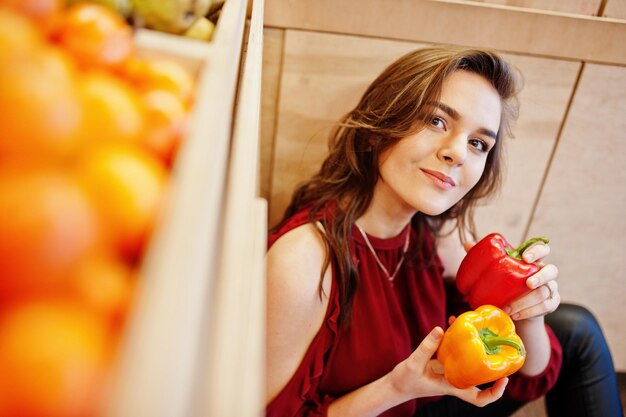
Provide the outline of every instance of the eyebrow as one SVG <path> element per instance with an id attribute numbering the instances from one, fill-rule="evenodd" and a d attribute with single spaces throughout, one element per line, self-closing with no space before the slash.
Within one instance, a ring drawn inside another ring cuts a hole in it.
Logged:
<path id="1" fill-rule="evenodd" d="M 431 105 L 438 108 L 446 113 L 455 120 L 459 120 L 461 117 L 460 113 L 451 107 L 443 103 L 439 102 L 432 103 L 428 103 Z M 497 134 L 493 130 L 486 128 L 482 127 L 478 129 L 479 133 L 483 134 L 492 138 L 495 140 L 497 139 Z"/>

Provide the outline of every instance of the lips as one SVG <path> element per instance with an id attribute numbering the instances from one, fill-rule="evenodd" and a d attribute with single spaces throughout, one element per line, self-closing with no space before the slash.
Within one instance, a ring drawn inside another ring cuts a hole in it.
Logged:
<path id="1" fill-rule="evenodd" d="M 450 177 L 438 171 L 429 170 L 427 169 L 421 168 L 421 171 L 425 173 L 428 178 L 434 183 L 441 188 L 446 189 L 450 189 L 456 186 L 455 181 Z"/>

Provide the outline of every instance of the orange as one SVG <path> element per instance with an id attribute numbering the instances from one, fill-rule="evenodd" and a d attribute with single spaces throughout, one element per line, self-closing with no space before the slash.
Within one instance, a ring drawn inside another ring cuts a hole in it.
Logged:
<path id="1" fill-rule="evenodd" d="M 0 6 L 5 6 L 13 9 L 28 17 L 37 24 L 39 28 L 45 32 L 51 30 L 63 6 L 62 0 L 0 0 Z"/>
<path id="2" fill-rule="evenodd" d="M 73 4 L 61 14 L 53 38 L 55 40 L 72 54 L 82 67 L 102 66 L 111 68 L 120 65 L 131 56 L 134 50 L 134 42 L 132 29 L 122 17 L 106 7 L 101 5 L 86 2 Z"/>
<path id="3" fill-rule="evenodd" d="M 164 196 L 167 174 L 162 164 L 147 152 L 135 146 L 114 143 L 91 149 L 80 163 L 80 172 L 97 203 L 101 217 L 104 222 L 104 228 L 113 247 L 126 259 L 134 261 L 140 257 L 159 212 Z"/>
<path id="4" fill-rule="evenodd" d="M 0 59 L 2 63 L 8 62 L 18 56 L 26 55 L 31 53 L 43 45 L 43 36 L 36 26 L 30 20 L 14 11 L 0 7 Z"/>
<path id="5" fill-rule="evenodd" d="M 122 68 L 122 76 L 126 78 L 139 89 L 145 91 L 155 89 L 167 90 L 172 92 L 179 96 L 186 106 L 190 105 L 194 96 L 195 81 L 193 75 L 188 69 L 178 62 L 168 58 L 141 58 L 135 57 L 128 60 Z"/>
<path id="6" fill-rule="evenodd" d="M 83 258 L 72 275 L 73 287 L 73 293 L 89 308 L 106 320 L 112 323 L 116 329 L 120 327 L 129 310 L 134 291 L 134 280 L 130 266 L 110 254 L 100 253 L 94 253 Z"/>
<path id="7" fill-rule="evenodd" d="M 84 102 L 85 115 L 84 120 L 85 134 L 90 143 L 99 143 L 109 141 L 138 142 L 143 133 L 144 125 L 144 117 L 142 105 L 136 92 L 119 79 L 105 72 L 99 71 L 92 71 L 81 77 L 79 83 Z"/>
<path id="8" fill-rule="evenodd" d="M 65 157 L 70 155 L 78 149 L 81 140 L 80 133 L 82 114 L 82 108 L 75 81 L 76 74 L 71 62 L 65 54 L 56 48 L 46 47 L 37 50 L 30 54 L 8 60 L 0 66 L 0 138 L 0 161 L 8 159 L 40 159 Z"/>
<path id="9" fill-rule="evenodd" d="M 68 271 L 86 253 L 96 245 L 100 236 L 98 219 L 95 209 L 86 192 L 75 177 L 55 169 L 42 169 L 25 171 L 17 169 L 10 170 L 5 167 L 0 174 L 0 255 L 0 269 L 2 277 L 0 281 L 0 304 L 8 298 L 17 299 L 33 293 L 57 291 L 66 285 Z"/>
<path id="10" fill-rule="evenodd" d="M 0 320 L 0 367 L 2 374 L 0 381 L 0 417 L 96 417 L 101 409 L 104 391 L 112 351 L 108 338 L 106 326 L 87 311 L 66 301 L 39 301 L 30 302 L 5 311 Z"/>
<path id="11" fill-rule="evenodd" d="M 189 117 L 185 105 L 179 96 L 168 90 L 151 90 L 142 94 L 141 97 L 145 109 L 147 129 L 141 140 L 141 144 L 160 159 L 168 166 L 171 166 L 175 155 L 182 139 L 186 135 L 188 121 Z"/>

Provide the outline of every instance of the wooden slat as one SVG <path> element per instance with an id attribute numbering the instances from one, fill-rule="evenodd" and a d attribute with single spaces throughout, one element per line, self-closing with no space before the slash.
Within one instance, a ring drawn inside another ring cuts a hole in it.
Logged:
<path id="1" fill-rule="evenodd" d="M 556 264 L 560 269 L 559 288 L 563 300 L 587 305 L 597 315 L 606 335 L 618 370 L 626 372 L 626 333 L 623 326 L 623 305 L 626 298 L 626 286 L 623 279 L 626 262 L 623 251 L 626 228 L 626 194 L 623 187 L 626 182 L 626 142 L 623 135 L 626 129 L 626 68 L 586 64 L 584 69 L 545 184 L 530 230 L 531 235 L 548 235 L 551 239 L 551 252 L 548 261 Z"/>
<path id="2" fill-rule="evenodd" d="M 258 197 L 254 202 L 254 225 L 252 229 L 253 239 L 251 243 L 252 249 L 250 260 L 251 272 L 247 288 L 251 295 L 251 300 L 246 309 L 247 319 L 246 324 L 246 340 L 241 344 L 242 348 L 241 357 L 245 359 L 240 364 L 241 372 L 237 375 L 231 396 L 239 405 L 240 411 L 235 415 L 245 417 L 265 417 L 265 336 L 266 332 L 265 313 L 266 309 L 265 280 L 265 256 L 267 249 L 267 200 Z"/>
<path id="3" fill-rule="evenodd" d="M 594 16 L 598 11 L 601 4 L 601 0 L 524 0 L 473 0 L 479 2 L 486 3 L 510 6 L 553 11 Z"/>
<path id="4" fill-rule="evenodd" d="M 622 0 L 608 0 L 602 16 L 619 19 L 626 19 L 626 1 Z"/>
<path id="5" fill-rule="evenodd" d="M 240 364 L 240 373 L 235 376 L 235 383 L 232 387 L 231 397 L 239 404 L 239 411 L 235 415 L 245 417 L 265 417 L 265 336 L 266 332 L 265 313 L 266 309 L 265 278 L 265 256 L 267 249 L 267 200 L 257 197 L 254 202 L 254 215 L 251 244 L 250 268 L 251 272 L 246 287 L 251 295 L 251 299 L 246 309 L 247 320 L 243 323 L 246 327 L 246 338 L 241 345 L 242 349 L 241 356 L 244 360 Z"/>
<path id="6" fill-rule="evenodd" d="M 443 43 L 492 48 L 504 51 L 574 60 L 621 65 L 626 65 L 626 54 L 623 49 L 626 42 L 626 21 L 497 5 L 448 0 L 392 0 L 388 1 L 370 0 L 323 0 L 295 2 L 291 0 L 269 0 L 267 5 L 266 26 L 359 35 L 422 42 Z"/>
<path id="7" fill-rule="evenodd" d="M 200 364 L 203 375 L 200 410 L 194 415 L 215 416 L 261 417 L 264 410 L 263 398 L 264 366 L 264 273 L 263 262 L 265 250 L 267 216 L 265 200 L 258 199 L 261 86 L 261 73 L 263 53 L 263 0 L 254 0 L 246 55 L 239 88 L 225 202 L 224 230 L 220 245 L 222 249 L 215 285 L 214 299 L 209 314 L 208 338 L 205 362 Z"/>
<path id="8" fill-rule="evenodd" d="M 140 48 L 145 44 L 146 51 L 189 62 L 197 61 L 198 81 L 190 131 L 179 153 L 171 176 L 172 182 L 166 206 L 146 253 L 136 300 L 123 342 L 119 368 L 107 414 L 112 417 L 142 416 L 161 417 L 188 417 L 193 398 L 198 358 L 204 353 L 200 351 L 216 260 L 219 249 L 217 242 L 221 226 L 222 206 L 226 167 L 232 124 L 232 115 L 245 17 L 245 0 L 230 0 L 225 3 L 212 41 L 209 45 L 172 35 L 156 34 L 138 37 Z"/>
<path id="9" fill-rule="evenodd" d="M 144 58 L 159 57 L 174 57 L 180 63 L 181 63 L 197 77 L 204 68 L 208 57 L 212 55 L 215 48 L 213 43 L 182 38 L 179 36 L 157 31 L 144 29 L 138 29 L 135 34 L 136 43 L 139 47 L 137 55 Z"/>
<path id="10" fill-rule="evenodd" d="M 284 36 L 284 30 L 280 29 L 266 28 L 264 31 L 264 45 L 262 75 L 262 98 L 261 127 L 260 196 L 267 199 L 270 195 L 271 183 L 271 164 L 273 153 L 279 95 L 280 79 L 282 68 L 282 63 Z"/>

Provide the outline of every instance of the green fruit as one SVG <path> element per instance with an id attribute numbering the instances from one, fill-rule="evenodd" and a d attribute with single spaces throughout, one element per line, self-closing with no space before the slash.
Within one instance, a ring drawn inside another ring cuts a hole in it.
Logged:
<path id="1" fill-rule="evenodd" d="M 209 41 L 211 39 L 215 26 L 210 20 L 205 17 L 200 17 L 202 18 L 197 19 L 191 27 L 184 32 L 184 36 L 191 38 L 205 41 Z"/>
<path id="2" fill-rule="evenodd" d="M 192 26 L 195 21 L 199 18 L 205 16 L 211 6 L 212 0 L 132 0 L 134 11 L 135 22 L 140 25 L 144 25 L 148 28 L 169 33 L 181 34 Z"/>
<path id="3" fill-rule="evenodd" d="M 116 12 L 125 18 L 127 18 L 131 15 L 132 8 L 130 0 L 65 0 L 67 7 L 76 3 L 86 2 L 91 3 L 102 5 Z"/>

